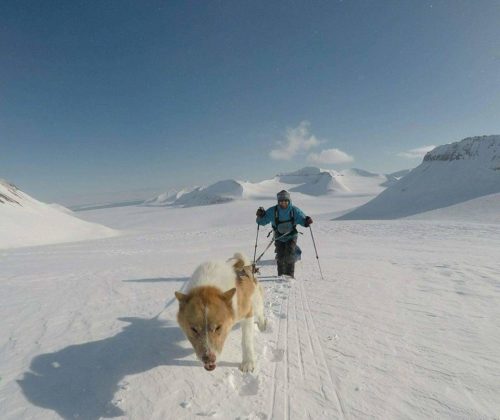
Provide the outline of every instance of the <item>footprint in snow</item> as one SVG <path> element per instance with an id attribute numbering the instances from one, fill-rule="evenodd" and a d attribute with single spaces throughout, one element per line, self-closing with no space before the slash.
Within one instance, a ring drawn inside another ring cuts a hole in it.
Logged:
<path id="1" fill-rule="evenodd" d="M 234 420 L 268 420 L 268 415 L 264 413 L 260 412 L 254 413 L 256 412 L 253 412 L 246 416 L 242 417 L 238 417 Z"/>
<path id="2" fill-rule="evenodd" d="M 196 415 L 204 417 L 213 417 L 218 413 L 215 411 L 209 411 L 205 412 L 202 412 L 196 413 Z"/>
<path id="3" fill-rule="evenodd" d="M 246 396 L 257 395 L 259 390 L 259 378 L 251 374 L 246 374 L 243 379 L 243 382 L 240 388 L 239 395 L 242 396 Z"/>
<path id="4" fill-rule="evenodd" d="M 270 361 L 275 362 L 279 362 L 283 360 L 284 356 L 284 349 L 276 348 L 278 349 L 271 349 L 271 350 L 270 354 L 267 354 L 267 358 L 268 357 Z"/>

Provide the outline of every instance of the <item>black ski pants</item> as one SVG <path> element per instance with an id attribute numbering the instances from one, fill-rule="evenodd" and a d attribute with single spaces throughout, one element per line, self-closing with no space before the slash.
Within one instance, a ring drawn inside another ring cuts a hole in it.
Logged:
<path id="1" fill-rule="evenodd" d="M 295 238 L 285 242 L 279 241 L 275 241 L 276 256 L 277 262 L 278 275 L 288 275 L 294 277 L 295 255 L 297 243 L 297 239 Z"/>

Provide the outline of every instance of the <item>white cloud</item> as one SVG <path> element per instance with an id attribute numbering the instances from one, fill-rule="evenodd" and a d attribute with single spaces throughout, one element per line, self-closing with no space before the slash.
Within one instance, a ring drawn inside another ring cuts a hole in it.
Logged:
<path id="1" fill-rule="evenodd" d="M 289 160 L 291 159 L 300 152 L 309 150 L 317 146 L 322 142 L 309 132 L 310 123 L 307 121 L 302 121 L 297 128 L 287 128 L 286 139 L 278 142 L 279 148 L 271 150 L 270 155 L 271 158 L 277 160 Z"/>
<path id="2" fill-rule="evenodd" d="M 424 146 L 406 151 L 407 152 L 402 152 L 398 153 L 398 156 L 406 158 L 411 159 L 423 158 L 427 152 L 428 152 L 432 150 L 437 146 L 431 145 L 427 146 Z"/>
<path id="3" fill-rule="evenodd" d="M 308 155 L 307 161 L 316 164 L 338 164 L 351 162 L 355 159 L 346 153 L 338 149 L 334 148 L 324 150 L 319 153 L 312 153 Z"/>

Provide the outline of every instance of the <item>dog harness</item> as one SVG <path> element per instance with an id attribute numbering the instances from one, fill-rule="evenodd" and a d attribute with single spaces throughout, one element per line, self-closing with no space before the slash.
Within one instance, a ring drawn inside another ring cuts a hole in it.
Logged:
<path id="1" fill-rule="evenodd" d="M 296 228 L 294 209 L 292 205 L 290 212 L 290 219 L 288 220 L 280 221 L 279 218 L 278 205 L 276 205 L 274 209 L 274 224 L 273 228 L 276 233 L 282 235 L 287 233 L 291 235 L 297 234 L 298 232 Z"/>

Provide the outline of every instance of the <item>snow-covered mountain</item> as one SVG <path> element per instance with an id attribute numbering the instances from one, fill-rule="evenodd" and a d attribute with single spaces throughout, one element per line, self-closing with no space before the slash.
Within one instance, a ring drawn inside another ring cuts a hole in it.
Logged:
<path id="1" fill-rule="evenodd" d="M 64 242 L 69 242 L 115 236 L 118 232 L 101 225 L 87 222 L 75 217 L 71 211 L 59 205 L 46 204 L 36 200 L 21 191 L 14 185 L 0 179 L 0 249 L 6 248 L 37 245 Z"/>
<path id="2" fill-rule="evenodd" d="M 274 198 L 277 192 L 283 189 L 309 196 L 336 195 L 376 195 L 395 182 L 409 171 L 401 171 L 394 174 L 385 175 L 372 173 L 359 169 L 351 169 L 340 171 L 322 169 L 315 167 L 306 167 L 297 171 L 278 174 L 274 178 L 255 183 L 239 181 L 233 179 L 221 181 L 206 187 L 199 187 L 189 190 L 165 193 L 143 203 L 149 206 L 175 206 L 188 207 L 213 204 L 218 204 L 240 199 L 269 198 Z"/>
<path id="3" fill-rule="evenodd" d="M 409 173 L 411 172 L 411 169 L 407 169 L 399 171 L 387 175 L 387 181 L 382 184 L 381 185 L 385 187 L 389 187 L 397 182 Z"/>
<path id="4" fill-rule="evenodd" d="M 350 192 L 349 188 L 344 185 L 341 178 L 341 174 L 334 170 L 325 170 L 315 167 L 306 167 L 291 173 L 279 174 L 275 177 L 280 183 L 289 184 L 288 189 L 292 192 L 299 192 L 308 195 L 322 195 L 334 192 Z"/>
<path id="5" fill-rule="evenodd" d="M 230 179 L 217 182 L 207 187 L 196 187 L 192 189 L 185 189 L 178 192 L 174 191 L 162 194 L 150 200 L 145 201 L 144 205 L 153 206 L 173 206 L 190 207 L 203 205 L 218 204 L 228 202 L 243 197 L 244 189 L 243 183 Z"/>
<path id="6" fill-rule="evenodd" d="M 163 193 L 153 198 L 145 200 L 143 204 L 147 206 L 164 206 L 172 204 L 178 198 L 189 191 L 183 190 L 179 191 L 175 190 L 170 190 Z"/>
<path id="7" fill-rule="evenodd" d="M 455 143 L 439 146 L 426 154 L 421 164 L 402 179 L 396 184 L 388 188 L 378 196 L 366 204 L 343 216 L 338 219 L 391 219 L 405 217 L 450 206 L 480 197 L 500 192 L 500 136 L 495 134 L 490 136 L 472 137 Z"/>

